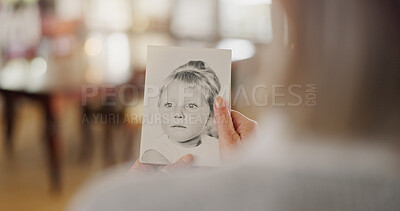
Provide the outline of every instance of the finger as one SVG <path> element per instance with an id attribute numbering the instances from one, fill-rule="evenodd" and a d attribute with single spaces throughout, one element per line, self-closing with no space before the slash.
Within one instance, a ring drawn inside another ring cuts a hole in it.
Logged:
<path id="1" fill-rule="evenodd" d="M 180 158 L 179 160 L 172 164 L 168 165 L 160 170 L 163 171 L 165 173 L 177 170 L 182 169 L 186 167 L 190 167 L 193 163 L 193 155 L 191 154 L 187 154 Z"/>
<path id="2" fill-rule="evenodd" d="M 248 118 L 239 112 L 234 110 L 232 110 L 231 113 L 232 121 L 235 129 L 239 128 L 245 125 L 247 126 L 251 126 L 255 127 L 257 124 L 257 122 Z"/>
<path id="3" fill-rule="evenodd" d="M 216 121 L 216 123 L 218 134 L 220 141 L 224 142 L 227 141 L 232 141 L 236 139 L 237 134 L 234 127 L 229 111 L 224 100 L 221 96 L 217 96 L 217 97 L 214 103 L 214 117 Z"/>
<path id="4" fill-rule="evenodd" d="M 155 170 L 153 166 L 146 164 L 140 163 L 139 159 L 138 161 L 137 159 L 133 166 L 129 169 L 128 173 L 136 173 L 134 174 L 141 173 L 153 173 Z"/>

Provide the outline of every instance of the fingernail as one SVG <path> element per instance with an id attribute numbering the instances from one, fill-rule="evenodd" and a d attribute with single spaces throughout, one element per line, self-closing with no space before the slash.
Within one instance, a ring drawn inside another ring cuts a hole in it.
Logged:
<path id="1" fill-rule="evenodd" d="M 226 104 L 224 100 L 221 96 L 217 96 L 216 101 L 216 108 L 222 108 L 226 106 Z"/>
<path id="2" fill-rule="evenodd" d="M 193 160 L 193 155 L 192 154 L 188 154 L 182 157 L 182 161 L 185 163 L 191 163 Z"/>

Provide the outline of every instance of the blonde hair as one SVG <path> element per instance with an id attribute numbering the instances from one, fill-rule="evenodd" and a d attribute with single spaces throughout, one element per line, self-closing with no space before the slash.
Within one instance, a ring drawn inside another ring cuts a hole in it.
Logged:
<path id="1" fill-rule="evenodd" d="M 189 61 L 189 62 L 175 69 L 165 80 L 163 85 L 160 90 L 160 96 L 171 83 L 175 81 L 179 81 L 188 84 L 196 86 L 200 86 L 202 93 L 210 107 L 210 114 L 213 114 L 213 103 L 215 99 L 219 93 L 221 88 L 219 80 L 216 74 L 205 62 L 201 61 Z M 160 99 L 159 104 L 160 106 Z"/>

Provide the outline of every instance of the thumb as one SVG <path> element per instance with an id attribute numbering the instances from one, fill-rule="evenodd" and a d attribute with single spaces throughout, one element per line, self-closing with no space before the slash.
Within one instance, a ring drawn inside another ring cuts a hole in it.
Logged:
<path id="1" fill-rule="evenodd" d="M 222 147 L 230 144 L 236 140 L 238 135 L 234 127 L 230 113 L 223 98 L 221 96 L 217 96 L 217 97 L 214 103 L 214 117 L 216 121 L 216 123 L 220 144 Z"/>

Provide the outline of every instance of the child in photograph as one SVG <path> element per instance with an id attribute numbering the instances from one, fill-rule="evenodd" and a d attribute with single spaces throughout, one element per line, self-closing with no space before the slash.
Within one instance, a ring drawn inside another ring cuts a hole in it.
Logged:
<path id="1" fill-rule="evenodd" d="M 164 132 L 157 140 L 152 147 L 144 152 L 142 157 L 142 161 L 152 163 L 167 164 L 175 162 L 181 157 L 189 153 L 194 156 L 194 165 L 219 165 L 219 140 L 207 134 L 207 126 L 213 122 L 213 103 L 220 90 L 220 82 L 214 71 L 202 61 L 189 61 L 188 63 L 181 66 L 174 70 L 166 79 L 160 90 L 158 103 L 159 113 L 161 116 L 161 126 Z"/>

